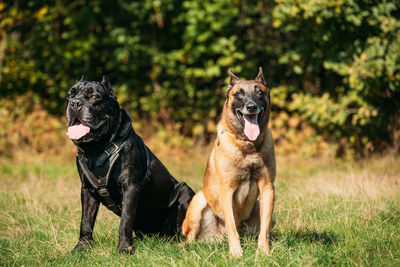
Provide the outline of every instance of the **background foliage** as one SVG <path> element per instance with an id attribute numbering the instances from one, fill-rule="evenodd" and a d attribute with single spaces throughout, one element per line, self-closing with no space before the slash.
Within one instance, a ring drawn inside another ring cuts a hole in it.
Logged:
<path id="1" fill-rule="evenodd" d="M 36 110 L 32 106 L 38 103 L 53 115 L 63 115 L 65 104 L 65 92 L 82 73 L 89 79 L 100 80 L 102 75 L 108 75 L 122 105 L 134 113 L 134 119 L 145 122 L 150 120 L 189 137 L 208 141 L 213 132 L 222 107 L 227 80 L 227 69 L 232 68 L 241 78 L 254 79 L 259 65 L 263 67 L 265 76 L 273 94 L 273 115 L 272 125 L 278 146 L 286 143 L 302 145 L 312 143 L 313 153 L 323 150 L 326 142 L 335 143 L 338 156 L 346 152 L 361 155 L 391 147 L 400 148 L 400 2 L 395 0 L 380 1 L 330 0 L 245 1 L 233 0 L 206 1 L 202 0 L 126 1 L 75 0 L 71 1 L 8 1 L 0 3 L 0 96 L 8 98 L 23 95 L 31 101 L 20 101 L 11 107 L 6 100 L 2 100 L 0 110 L 3 122 L 10 124 L 16 121 L 8 119 L 19 115 L 19 106 L 31 105 L 24 114 Z M 50 121 L 42 114 L 32 124 L 39 120 Z M 0 136 L 8 136 L 7 130 L 0 129 Z"/>

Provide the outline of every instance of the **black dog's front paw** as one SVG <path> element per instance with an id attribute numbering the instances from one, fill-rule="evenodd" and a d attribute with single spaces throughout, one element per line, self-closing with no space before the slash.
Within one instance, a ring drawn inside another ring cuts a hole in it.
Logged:
<path id="1" fill-rule="evenodd" d="M 134 247 L 133 246 L 133 245 L 129 246 L 120 246 L 118 250 L 119 252 L 119 253 L 123 254 L 134 255 L 135 251 Z"/>
<path id="2" fill-rule="evenodd" d="M 79 252 L 81 252 L 92 248 L 91 247 L 89 240 L 81 240 L 79 241 L 78 241 L 77 245 L 74 247 L 70 253 Z"/>

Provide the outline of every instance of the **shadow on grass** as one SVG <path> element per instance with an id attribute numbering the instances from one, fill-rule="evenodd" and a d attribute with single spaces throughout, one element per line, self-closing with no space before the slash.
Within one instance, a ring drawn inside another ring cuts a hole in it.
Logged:
<path id="1" fill-rule="evenodd" d="M 282 241 L 286 242 L 289 247 L 297 245 L 299 242 L 304 243 L 319 243 L 325 245 L 331 245 L 339 240 L 337 235 L 331 232 L 325 231 L 321 232 L 306 230 L 304 231 L 291 231 L 283 233 L 277 233 L 272 232 L 271 239 L 273 241 Z"/>

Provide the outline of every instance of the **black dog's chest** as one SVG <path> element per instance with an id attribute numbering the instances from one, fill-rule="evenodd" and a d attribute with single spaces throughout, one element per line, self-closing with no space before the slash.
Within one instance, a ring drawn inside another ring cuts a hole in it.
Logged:
<path id="1" fill-rule="evenodd" d="M 107 180 L 107 175 L 110 169 L 110 164 L 108 161 L 106 162 L 100 166 L 96 166 L 93 168 L 91 168 L 92 173 L 93 171 L 94 176 L 98 178 L 103 180 Z"/>
<path id="2" fill-rule="evenodd" d="M 99 200 L 109 209 L 118 215 L 121 215 L 121 208 L 122 190 L 121 186 L 124 182 L 118 180 L 121 175 L 126 174 L 127 168 L 122 173 L 122 159 L 126 157 L 126 151 L 129 151 L 131 142 L 128 137 L 133 130 L 130 128 L 125 135 L 121 138 L 111 143 L 105 150 L 105 151 L 97 155 L 89 155 L 80 150 L 79 149 L 77 164 L 86 180 L 85 182 L 90 185 L 92 195 L 98 200 Z M 148 149 L 144 144 L 141 138 L 137 136 L 137 141 L 139 141 L 145 151 L 146 159 L 146 172 L 143 180 L 137 179 L 139 187 L 144 187 L 151 177 L 150 158 L 150 153 Z"/>
<path id="3" fill-rule="evenodd" d="M 81 153 L 78 156 L 78 163 L 83 174 L 84 179 L 90 190 L 90 191 L 95 198 L 100 201 L 109 209 L 118 215 L 120 215 L 121 211 L 121 191 L 116 180 L 113 176 L 113 172 L 120 167 L 119 159 L 119 155 L 118 153 L 111 155 L 111 157 L 105 160 L 101 160 L 102 155 L 95 157 L 91 156 L 91 157 L 86 156 Z"/>
<path id="4" fill-rule="evenodd" d="M 78 158 L 79 163 L 84 172 L 89 183 L 95 188 L 102 184 L 107 186 L 114 168 L 118 167 L 118 160 L 118 155 L 114 155 L 108 159 L 104 161 L 99 164 L 99 156 L 96 157 L 92 156 L 89 157 L 85 155 L 79 155 Z"/>

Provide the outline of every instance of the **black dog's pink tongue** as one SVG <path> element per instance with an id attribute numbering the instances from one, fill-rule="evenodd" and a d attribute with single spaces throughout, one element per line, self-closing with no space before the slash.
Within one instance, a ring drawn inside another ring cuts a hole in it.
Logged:
<path id="1" fill-rule="evenodd" d="M 244 132 L 247 137 L 252 141 L 256 140 L 260 132 L 260 131 L 257 119 L 257 114 L 250 115 L 246 115 L 244 114 L 245 125 L 244 126 Z"/>
<path id="2" fill-rule="evenodd" d="M 79 125 L 75 125 L 68 127 L 68 130 L 67 135 L 72 139 L 76 140 L 81 138 L 90 132 L 90 128 L 89 127 L 82 124 L 77 124 Z"/>

